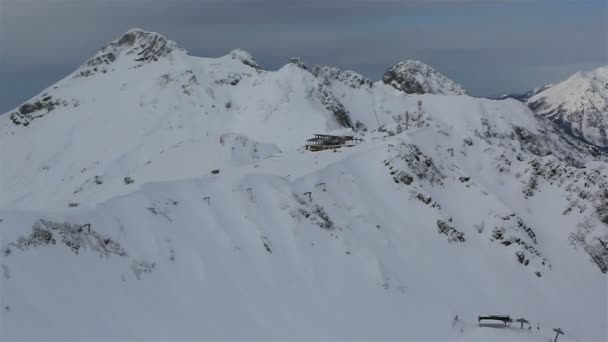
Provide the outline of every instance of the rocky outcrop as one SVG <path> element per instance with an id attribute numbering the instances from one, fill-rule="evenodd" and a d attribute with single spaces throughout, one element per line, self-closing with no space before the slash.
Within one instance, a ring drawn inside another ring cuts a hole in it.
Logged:
<path id="1" fill-rule="evenodd" d="M 16 111 L 11 113 L 10 116 L 11 121 L 16 125 L 28 126 L 32 120 L 42 117 L 59 106 L 67 106 L 70 102 L 63 100 L 54 98 L 46 93 L 42 93 L 38 97 L 27 102 L 20 106 Z M 78 102 L 73 102 L 76 107 Z"/>
<path id="2" fill-rule="evenodd" d="M 382 82 L 408 94 L 428 94 L 455 95 L 467 95 L 466 90 L 460 85 L 451 80 L 433 68 L 419 61 L 409 60 L 405 60 L 390 68 L 385 72 L 382 78 Z"/>
<path id="3" fill-rule="evenodd" d="M 168 56 L 175 50 L 181 50 L 174 41 L 169 40 L 158 33 L 145 31 L 137 28 L 128 31 L 119 38 L 111 42 L 103 48 L 94 56 L 85 62 L 75 73 L 75 77 L 88 77 L 100 73 L 104 74 L 112 70 L 112 66 L 117 59 L 122 56 L 127 56 L 131 62 L 135 62 L 132 67 L 137 67 L 145 63 L 156 62 Z"/>
<path id="4" fill-rule="evenodd" d="M 241 49 L 235 49 L 230 52 L 230 55 L 232 59 L 237 60 L 250 67 L 256 70 L 260 70 L 262 69 L 255 61 L 252 55 L 249 53 Z"/>
<path id="5" fill-rule="evenodd" d="M 308 71 L 321 81 L 324 85 L 329 86 L 337 83 L 341 83 L 353 89 L 366 88 L 373 88 L 373 82 L 365 77 L 356 72 L 348 70 L 343 70 L 333 67 L 316 65 L 312 67 L 306 65 L 302 58 L 298 57 L 293 57 L 288 60 L 288 63 L 296 66 L 303 70 Z"/>
<path id="6" fill-rule="evenodd" d="M 316 65 L 311 69 L 311 73 L 316 77 L 320 79 L 324 84 L 329 85 L 335 82 L 340 82 L 352 88 L 369 88 L 373 87 L 373 82 L 361 75 L 353 71 L 348 70 L 344 71 L 337 68 L 325 66 L 320 66 Z"/>
<path id="7" fill-rule="evenodd" d="M 353 128 L 352 120 L 351 120 L 349 112 L 343 104 L 335 98 L 325 85 L 319 84 L 317 89 L 318 97 L 321 103 L 329 111 L 333 114 L 337 122 L 342 126 L 348 128 Z"/>
<path id="8" fill-rule="evenodd" d="M 9 249 L 13 247 L 22 251 L 32 250 L 42 246 L 53 245 L 63 245 L 76 254 L 85 250 L 89 250 L 98 253 L 100 257 L 107 257 L 111 255 L 115 255 L 125 257 L 127 254 L 123 247 L 115 240 L 96 231 L 92 228 L 91 224 L 73 224 L 65 222 L 57 222 L 41 219 L 34 224 L 32 228 L 32 233 L 28 236 L 22 236 L 15 242 L 8 244 Z"/>

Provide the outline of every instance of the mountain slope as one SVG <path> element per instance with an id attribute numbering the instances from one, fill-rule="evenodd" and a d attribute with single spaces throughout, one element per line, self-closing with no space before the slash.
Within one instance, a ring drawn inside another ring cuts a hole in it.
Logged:
<path id="1" fill-rule="evenodd" d="M 238 49 L 220 58 L 195 58 L 159 34 L 132 29 L 91 59 L 113 53 L 101 69 L 88 63 L 28 102 L 38 109 L 27 114 L 18 109 L 0 118 L 0 160 L 11 160 L 0 164 L 0 336 L 2 340 L 76 339 L 241 340 L 297 339 L 350 340 L 503 340 L 546 341 L 559 326 L 567 333 L 559 341 L 606 340 L 606 273 L 608 269 L 608 171 L 603 153 L 564 134 L 548 120 L 537 117 L 521 102 L 436 94 L 408 95 L 382 82 L 371 82 L 355 72 L 326 67 L 308 67 L 296 59 L 277 71 L 263 70 L 248 53 Z M 311 153 L 302 148 L 306 138 L 321 133 L 348 132 L 363 140 L 354 147 Z M 477 315 L 486 313 L 509 314 L 531 320 L 533 329 L 478 327 Z"/>
<path id="2" fill-rule="evenodd" d="M 128 176 L 136 179 L 135 185 L 149 181 L 194 177 L 230 162 L 231 149 L 221 148 L 220 139 L 224 134 L 245 134 L 251 145 L 275 145 L 271 150 L 292 149 L 298 147 L 314 132 L 321 132 L 344 127 L 339 116 L 340 105 L 312 74 L 290 65 L 274 72 L 262 71 L 247 53 L 238 50 L 216 59 L 189 57 L 183 50 L 176 48 L 166 55 L 141 62 L 138 53 L 130 53 L 131 46 L 143 46 L 148 41 L 166 41 L 161 35 L 132 31 L 112 43 L 91 60 L 107 54 L 108 48 L 117 56 L 104 69 L 91 69 L 89 61 L 71 75 L 27 102 L 9 115 L 0 116 L 0 153 L 12 162 L 0 164 L 0 205 L 45 209 L 56 206 L 64 207 L 70 202 L 85 200 L 72 197 L 98 196 L 103 200 L 117 194 L 113 190 L 107 194 L 94 190 L 87 192 L 96 176 L 104 179 L 104 188 L 123 189 L 123 179 Z M 120 42 L 131 42 L 132 32 L 139 32 L 143 42 L 137 40 L 118 52 L 113 48 Z M 174 171 L 174 164 L 189 154 L 188 167 Z M 254 158 L 260 159 L 269 156 L 263 151 Z M 27 150 L 20 154 L 19 146 Z"/>
<path id="3" fill-rule="evenodd" d="M 565 81 L 551 86 L 528 99 L 529 106 L 537 113 L 547 117 L 561 126 L 572 135 L 599 147 L 608 147 L 608 67 L 602 67 L 589 72 L 578 72 Z"/>

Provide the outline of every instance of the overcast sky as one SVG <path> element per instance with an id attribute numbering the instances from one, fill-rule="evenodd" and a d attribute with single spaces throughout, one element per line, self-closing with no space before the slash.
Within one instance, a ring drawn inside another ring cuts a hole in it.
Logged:
<path id="1" fill-rule="evenodd" d="M 468 89 L 475 96 L 488 96 L 509 92 L 522 92 L 534 87 L 563 79 L 576 71 L 608 65 L 608 0 L 313 0 L 0 0 L 0 113 L 10 110 L 74 70 L 101 47 L 130 28 L 136 27 L 159 32 L 176 41 L 192 55 L 205 56 L 220 56 L 237 47 L 248 50 L 265 69 L 277 69 L 293 56 L 300 56 L 309 64 L 320 64 L 355 70 L 376 81 L 388 67 L 403 59 L 419 59 L 433 66 Z"/>

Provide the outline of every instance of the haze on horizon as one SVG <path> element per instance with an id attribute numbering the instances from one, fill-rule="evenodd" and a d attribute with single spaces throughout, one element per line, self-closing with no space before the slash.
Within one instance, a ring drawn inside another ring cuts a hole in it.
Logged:
<path id="1" fill-rule="evenodd" d="M 431 65 L 465 87 L 473 96 L 490 96 L 506 93 L 523 92 L 534 87 L 562 80 L 578 70 L 587 70 L 608 64 L 608 4 L 603 0 L 351 0 L 315 0 L 301 1 L 277 0 L 124 0 L 0 0 L 0 114 L 10 110 L 70 73 L 106 43 L 133 27 L 159 32 L 196 56 L 221 56 L 235 48 L 246 49 L 266 69 L 279 69 L 290 57 L 299 56 L 308 64 L 319 64 L 354 70 L 374 80 L 378 80 L 386 69 L 403 59 L 417 59 Z"/>

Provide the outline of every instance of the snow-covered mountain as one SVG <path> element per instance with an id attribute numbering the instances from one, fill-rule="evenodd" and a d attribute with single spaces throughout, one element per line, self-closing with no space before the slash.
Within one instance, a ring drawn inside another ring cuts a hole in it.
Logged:
<path id="1" fill-rule="evenodd" d="M 548 87 L 526 100 L 531 109 L 555 122 L 570 134 L 596 146 L 604 148 L 608 147 L 608 65 L 588 72 L 578 72 L 564 81 Z"/>
<path id="2" fill-rule="evenodd" d="M 263 70 L 249 53 L 237 49 L 219 58 L 195 58 L 160 34 L 134 29 L 109 44 L 76 71 L 6 115 L 0 115 L 0 334 L 1 340 L 82 339 L 235 340 L 510 340 L 546 341 L 558 326 L 566 333 L 559 341 L 598 341 L 607 339 L 608 203 L 608 172 L 605 154 L 569 136 L 516 100 L 498 101 L 446 94 L 434 76 L 419 84 L 432 84 L 433 94 L 406 95 L 394 83 L 369 80 L 355 72 L 305 64 L 295 58 L 277 71 Z M 313 153 L 303 150 L 304 142 L 315 133 L 353 134 L 363 140 L 353 147 Z M 477 315 L 486 313 L 508 314 L 529 319 L 533 329 L 478 327 Z"/>
<path id="3" fill-rule="evenodd" d="M 387 70 L 382 77 L 383 82 L 391 86 L 408 94 L 431 94 L 454 95 L 467 95 L 466 90 L 460 85 L 451 80 L 433 68 L 419 61 L 411 60 L 404 60 Z"/>
<path id="4" fill-rule="evenodd" d="M 552 84 L 548 84 L 550 85 L 546 85 L 538 87 L 537 87 L 524 93 L 503 94 L 498 96 L 492 97 L 490 98 L 497 100 L 514 99 L 523 102 L 527 102 L 530 98 L 552 86 Z"/>

